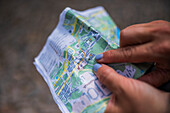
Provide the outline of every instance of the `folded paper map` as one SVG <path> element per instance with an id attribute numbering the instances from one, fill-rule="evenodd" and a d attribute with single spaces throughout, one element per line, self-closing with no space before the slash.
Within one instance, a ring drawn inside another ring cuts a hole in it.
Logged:
<path id="1" fill-rule="evenodd" d="M 79 113 L 91 113 L 95 112 L 97 113 L 104 112 L 111 94 L 112 94 L 106 87 L 99 82 L 97 78 L 94 74 L 92 70 L 93 66 L 96 62 L 95 59 L 95 55 L 108 50 L 115 49 L 119 48 L 119 35 L 120 31 L 109 15 L 103 7 L 97 7 L 83 11 L 77 11 L 70 8 L 67 8 L 61 13 L 59 22 L 57 26 L 48 38 L 47 42 L 40 53 L 35 59 L 34 63 L 37 69 L 44 79 L 48 85 L 55 101 L 59 107 L 61 111 L 66 113 L 70 112 Z M 127 77 L 133 78 L 137 78 L 143 75 L 149 67 L 149 64 L 141 64 L 119 63 L 114 64 L 109 65 L 117 71 L 120 74 Z"/>

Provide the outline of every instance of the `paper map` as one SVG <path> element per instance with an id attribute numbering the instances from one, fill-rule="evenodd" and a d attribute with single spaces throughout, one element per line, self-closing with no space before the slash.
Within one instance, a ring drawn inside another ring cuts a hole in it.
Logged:
<path id="1" fill-rule="evenodd" d="M 45 45 L 39 55 L 35 59 L 34 63 L 37 69 L 43 77 L 47 83 L 49 87 L 55 101 L 59 107 L 61 111 L 66 113 L 71 112 L 78 113 L 82 112 L 83 113 L 99 113 L 104 112 L 111 94 L 112 94 L 105 86 L 100 83 L 94 74 L 92 70 L 93 66 L 96 62 L 95 59 L 95 55 L 108 50 L 115 49 L 119 48 L 119 35 L 120 31 L 109 15 L 103 7 L 97 7 L 83 11 L 77 11 L 70 8 L 67 8 L 61 13 L 59 22 L 57 26 L 49 37 Z M 150 65 L 146 64 L 117 63 L 109 65 L 113 68 L 120 74 L 124 76 L 133 78 L 137 78 L 144 74 Z"/>

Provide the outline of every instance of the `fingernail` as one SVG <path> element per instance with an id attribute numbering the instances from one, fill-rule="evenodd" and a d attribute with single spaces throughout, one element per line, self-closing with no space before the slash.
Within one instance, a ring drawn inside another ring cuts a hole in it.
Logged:
<path id="1" fill-rule="evenodd" d="M 97 71 L 101 66 L 101 64 L 96 63 L 93 67 L 93 69 L 96 73 Z"/>
<path id="2" fill-rule="evenodd" d="M 96 55 L 96 60 L 100 60 L 103 56 L 103 54 L 100 54 Z"/>

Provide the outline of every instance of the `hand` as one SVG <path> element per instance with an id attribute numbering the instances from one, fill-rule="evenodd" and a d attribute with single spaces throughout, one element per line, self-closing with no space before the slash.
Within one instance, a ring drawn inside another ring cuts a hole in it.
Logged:
<path id="1" fill-rule="evenodd" d="M 138 79 L 144 81 L 152 85 L 157 87 L 169 81 L 170 79 L 170 28 L 170 22 L 162 21 L 153 21 L 153 22 L 142 24 L 133 25 L 126 28 L 120 32 L 120 49 L 107 51 L 102 54 L 100 54 L 97 60 L 100 63 L 113 63 L 128 62 L 133 63 L 148 62 L 152 62 L 156 63 L 156 70 L 153 71 L 145 75 Z"/>
<path id="2" fill-rule="evenodd" d="M 170 104 L 169 106 L 170 98 L 169 100 L 170 95 L 169 94 L 158 90 L 148 84 L 145 83 L 141 81 L 129 78 L 127 78 L 117 73 L 111 68 L 103 64 L 102 65 L 98 64 L 95 64 L 94 67 L 94 71 L 100 82 L 106 86 L 109 90 L 113 92 L 113 93 L 111 96 L 111 98 L 107 105 L 105 112 L 112 113 L 166 113 L 170 112 Z"/>

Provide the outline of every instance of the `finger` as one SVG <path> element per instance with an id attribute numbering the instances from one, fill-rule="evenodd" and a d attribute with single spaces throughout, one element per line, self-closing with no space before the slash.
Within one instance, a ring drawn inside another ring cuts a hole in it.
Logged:
<path id="1" fill-rule="evenodd" d="M 121 86 L 125 83 L 123 83 L 126 78 L 120 75 L 110 67 L 106 65 L 102 64 L 103 65 L 97 64 L 96 63 L 93 67 L 94 72 L 97 77 L 98 77 L 99 81 L 103 84 L 111 91 L 115 93 L 115 96 L 118 92 L 119 94 L 121 90 L 123 87 Z"/>
<path id="2" fill-rule="evenodd" d="M 148 23 L 146 24 L 138 24 L 130 26 L 124 29 L 120 32 L 120 47 L 124 47 L 134 45 L 145 43 L 150 41 L 151 39 L 152 41 L 152 34 L 150 33 L 150 29 L 152 28 L 148 27 Z"/>
<path id="3" fill-rule="evenodd" d="M 96 58 L 97 62 L 102 63 L 113 63 L 128 62 L 132 63 L 147 62 L 156 62 L 159 57 L 157 54 L 153 54 L 152 48 L 153 50 L 153 44 L 149 43 L 147 44 L 136 46 L 131 46 L 117 49 L 113 50 L 110 50 L 96 56 Z"/>
<path id="4" fill-rule="evenodd" d="M 120 32 L 120 47 L 124 47 L 133 45 L 137 45 L 149 42 L 155 39 L 155 31 L 161 31 L 162 27 L 163 28 L 165 29 L 169 24 L 169 22 L 161 20 L 158 20 L 154 21 L 147 23 L 132 25 L 124 29 Z"/>
<path id="5" fill-rule="evenodd" d="M 137 79 L 145 82 L 146 82 L 152 85 L 153 86 L 158 87 L 164 84 L 165 83 L 167 83 L 170 79 L 170 72 L 166 70 L 158 69 L 154 71 L 142 76 L 139 78 Z"/>

